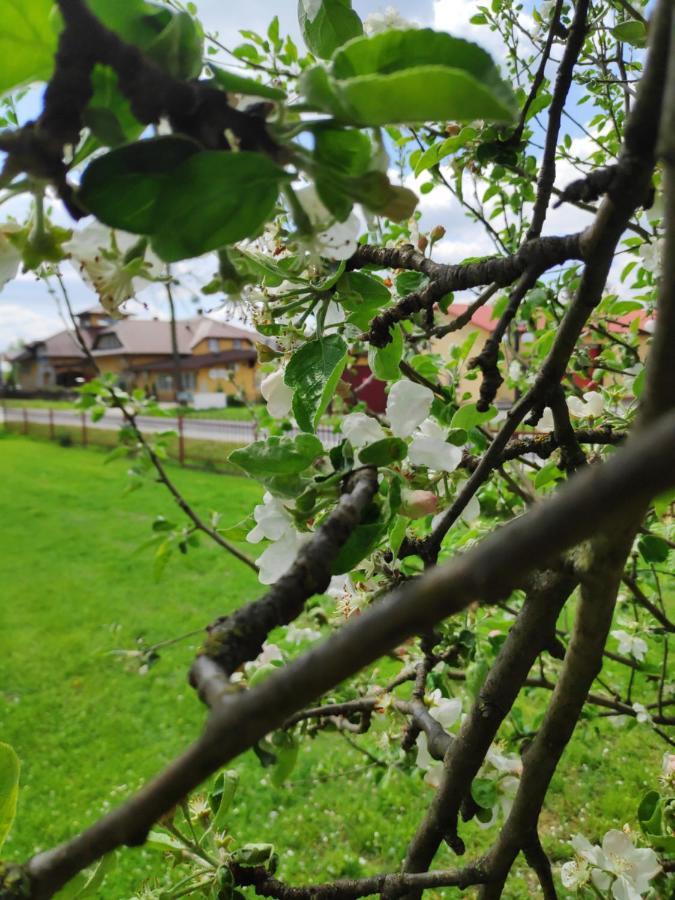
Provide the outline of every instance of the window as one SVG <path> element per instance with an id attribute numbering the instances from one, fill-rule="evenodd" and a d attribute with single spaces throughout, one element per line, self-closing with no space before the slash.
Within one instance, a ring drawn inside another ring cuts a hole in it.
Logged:
<path id="1" fill-rule="evenodd" d="M 112 333 L 108 334 L 104 334 L 99 336 L 94 348 L 96 350 L 103 350 L 116 349 L 122 346 L 120 341 L 116 334 Z"/>
<path id="2" fill-rule="evenodd" d="M 234 339 L 233 342 L 233 348 L 236 349 L 241 349 L 243 345 L 243 343 L 241 339 Z"/>
<path id="3" fill-rule="evenodd" d="M 157 385 L 159 390 L 173 390 L 173 379 L 172 375 L 168 374 L 161 374 L 158 376 Z"/>
<path id="4" fill-rule="evenodd" d="M 215 353 L 219 352 L 220 348 L 219 340 L 216 338 L 208 338 L 208 348 L 209 352 Z"/>
<path id="5" fill-rule="evenodd" d="M 183 390 L 194 391 L 196 385 L 195 374 L 192 370 L 188 372 L 184 372 L 181 374 L 181 378 Z"/>

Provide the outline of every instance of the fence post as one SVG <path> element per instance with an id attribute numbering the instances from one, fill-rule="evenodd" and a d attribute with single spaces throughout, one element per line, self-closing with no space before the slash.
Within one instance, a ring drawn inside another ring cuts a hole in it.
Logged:
<path id="1" fill-rule="evenodd" d="M 178 417 L 179 451 L 179 462 L 182 467 L 185 461 L 184 429 L 184 418 L 181 412 L 179 411 Z"/>
<path id="2" fill-rule="evenodd" d="M 26 435 L 28 434 L 28 413 L 26 408 L 23 408 L 22 413 L 23 411 L 23 434 Z"/>
<path id="3" fill-rule="evenodd" d="M 86 416 L 84 410 L 81 413 L 81 419 L 82 441 L 82 446 L 87 447 L 87 439 Z"/>
<path id="4" fill-rule="evenodd" d="M 53 441 L 55 436 L 54 431 L 54 415 L 53 410 L 51 407 L 48 409 L 49 425 L 49 438 Z"/>

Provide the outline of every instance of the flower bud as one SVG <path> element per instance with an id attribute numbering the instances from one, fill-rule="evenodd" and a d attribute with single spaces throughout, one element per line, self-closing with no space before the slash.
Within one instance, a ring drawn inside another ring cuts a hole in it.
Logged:
<path id="1" fill-rule="evenodd" d="M 403 502 L 401 508 L 401 513 L 409 518 L 414 519 L 420 518 L 432 514 L 436 511 L 438 504 L 438 498 L 433 492 L 425 490 L 411 490 L 403 492 Z"/>
<path id="2" fill-rule="evenodd" d="M 446 233 L 446 229 L 441 225 L 437 225 L 431 230 L 430 235 L 432 241 L 435 242 L 442 239 Z"/>

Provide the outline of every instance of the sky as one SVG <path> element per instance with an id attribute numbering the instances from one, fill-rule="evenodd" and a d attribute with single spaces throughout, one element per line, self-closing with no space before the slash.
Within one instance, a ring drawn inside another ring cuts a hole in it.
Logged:
<path id="1" fill-rule="evenodd" d="M 9 283 L 0 293 L 0 352 L 21 341 L 40 339 L 64 328 L 64 319 L 54 299 L 32 273 L 26 273 Z M 297 20 L 297 0 L 258 0 L 245 6 L 216 0 L 197 0 L 199 15 L 207 31 L 217 31 L 221 41 L 231 47 L 242 41 L 237 29 L 246 28 L 264 33 L 272 17 L 278 14 L 282 33 L 289 33 L 300 42 Z M 435 249 L 434 258 L 444 262 L 456 262 L 468 256 L 484 255 L 494 251 L 481 226 L 468 220 L 456 200 L 445 189 L 437 189 L 421 198 L 422 229 L 427 230 L 440 223 L 446 228 L 446 237 Z M 401 15 L 422 25 L 450 31 L 453 35 L 472 39 L 481 44 L 499 60 L 503 51 L 498 40 L 488 29 L 472 25 L 469 20 L 476 10 L 476 3 L 471 0 L 397 0 L 396 7 Z M 216 267 L 211 256 L 178 265 L 186 277 L 187 288 L 178 292 L 178 316 L 195 314 L 194 289 L 200 278 L 207 281 Z M 139 302 L 128 303 L 127 310 L 137 315 L 166 317 L 167 311 L 162 287 L 154 284 L 139 295 Z M 547 234 L 578 230 L 589 222 L 588 216 L 572 207 L 564 207 L 552 213 L 547 225 Z M 70 296 L 76 311 L 96 304 L 96 297 L 68 263 L 62 268 Z M 368 0 L 354 0 L 353 6 L 363 19 L 370 13 L 382 12 L 391 4 Z M 23 105 L 25 117 L 33 117 L 39 109 L 39 95 L 36 91 Z M 569 167 L 560 166 L 556 182 L 563 186 L 576 176 Z M 61 224 L 71 226 L 67 216 L 56 202 L 54 218 Z M 4 213 L 21 215 L 21 206 L 5 203 Z M 574 138 L 580 153 L 584 153 L 584 137 L 577 134 Z M 420 182 L 409 176 L 404 180 L 408 187 L 419 188 Z"/>

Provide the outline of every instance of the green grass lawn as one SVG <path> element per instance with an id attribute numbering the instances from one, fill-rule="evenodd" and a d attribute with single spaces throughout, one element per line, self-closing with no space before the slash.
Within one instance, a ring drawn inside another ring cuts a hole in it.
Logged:
<path id="1" fill-rule="evenodd" d="M 161 581 L 153 581 L 151 552 L 136 549 L 150 536 L 151 521 L 159 513 L 176 518 L 171 500 L 158 484 L 125 494 L 127 464 L 122 459 L 104 465 L 104 453 L 6 435 L 0 438 L 0 585 L 0 740 L 13 744 L 22 761 L 22 783 L 17 820 L 2 855 L 18 860 L 70 836 L 134 790 L 198 734 L 205 713 L 185 679 L 198 637 L 170 647 L 144 677 L 114 650 L 134 648 L 139 637 L 151 643 L 193 630 L 262 593 L 253 574 L 207 542 L 184 558 L 171 561 Z M 432 795 L 419 776 L 394 769 L 384 785 L 377 785 L 377 768 L 334 733 L 303 742 L 299 762 L 286 786 L 274 787 L 252 752 L 236 762 L 242 781 L 229 824 L 238 840 L 279 842 L 281 877 L 297 883 L 366 874 L 398 867 L 406 845 Z M 603 720 L 581 723 L 554 783 L 542 820 L 544 844 L 558 861 L 570 855 L 565 842 L 579 830 L 595 841 L 609 828 L 636 822 L 635 809 L 645 788 L 654 785 L 665 747 L 648 728 L 616 729 Z M 262 492 L 249 480 L 170 468 L 178 485 L 201 512 L 220 509 L 225 524 L 233 524 L 249 513 Z M 119 865 L 98 894 L 105 900 L 130 898 L 144 877 L 159 873 L 162 863 L 146 849 L 121 852 Z M 538 896 L 530 875 L 519 870 L 504 895 L 512 900 Z M 469 825 L 463 833 L 470 848 L 484 849 L 495 835 Z M 457 864 L 450 851 L 444 848 L 436 859 L 440 867 Z M 378 753 L 377 734 L 357 739 Z M 448 888 L 435 896 L 457 897 L 460 893 Z"/>

